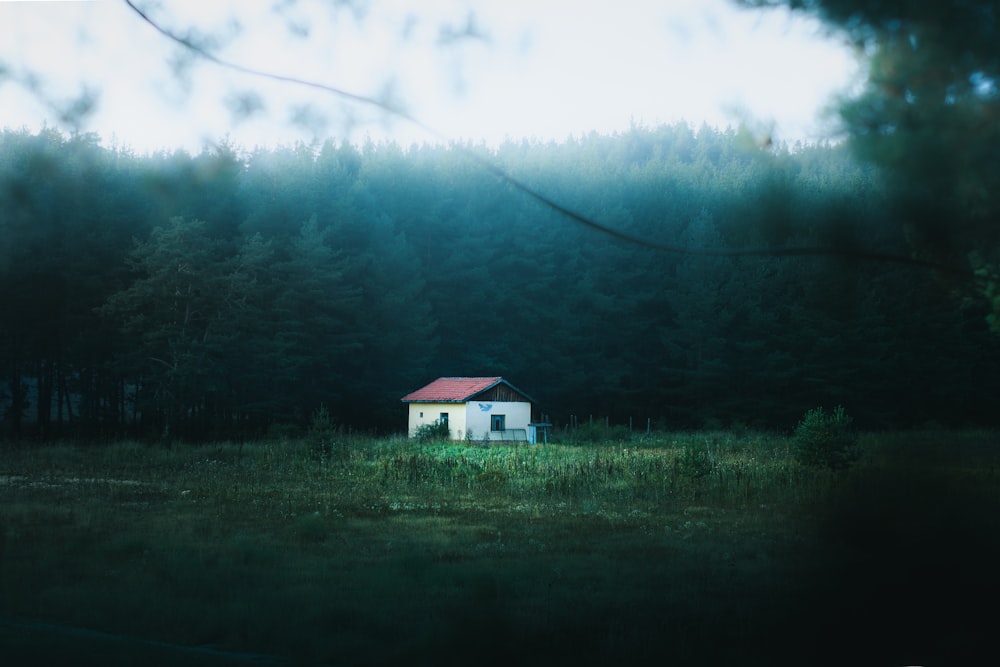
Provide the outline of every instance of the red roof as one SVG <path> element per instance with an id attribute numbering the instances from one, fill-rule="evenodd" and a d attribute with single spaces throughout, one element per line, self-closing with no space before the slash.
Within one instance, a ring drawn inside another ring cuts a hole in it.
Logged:
<path id="1" fill-rule="evenodd" d="M 405 402 L 463 402 L 475 395 L 505 381 L 500 377 L 441 377 L 424 387 L 404 396 L 401 400 Z"/>

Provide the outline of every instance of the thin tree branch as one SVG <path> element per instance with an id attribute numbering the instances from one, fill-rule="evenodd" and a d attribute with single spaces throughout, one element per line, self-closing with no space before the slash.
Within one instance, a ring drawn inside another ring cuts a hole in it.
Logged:
<path id="1" fill-rule="evenodd" d="M 781 257 L 842 257 L 858 260 L 899 264 L 928 269 L 972 279 L 973 275 L 969 269 L 951 266 L 928 260 L 881 252 L 813 246 L 793 247 L 769 247 L 742 249 L 722 248 L 700 248 L 662 243 L 633 235 L 597 222 L 557 202 L 516 178 L 495 163 L 474 152 L 459 145 L 458 150 L 483 168 L 525 195 L 574 222 L 627 243 L 674 254 L 715 257 L 749 257 L 758 256 Z M 321 91 L 351 102 L 375 108 L 412 124 L 438 139 L 448 142 L 448 137 L 404 111 L 378 99 L 325 84 L 292 76 L 248 67 L 219 57 L 210 51 L 160 25 L 130 0 L 124 0 L 127 6 L 161 35 L 220 67 L 248 75 Z"/>

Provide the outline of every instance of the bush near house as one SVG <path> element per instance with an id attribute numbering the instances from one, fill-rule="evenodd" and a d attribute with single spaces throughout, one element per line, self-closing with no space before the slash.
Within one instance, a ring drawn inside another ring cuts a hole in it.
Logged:
<path id="1" fill-rule="evenodd" d="M 421 442 L 428 442 L 446 440 L 450 440 L 450 430 L 448 424 L 437 420 L 432 423 L 419 426 L 416 430 L 414 437 Z"/>

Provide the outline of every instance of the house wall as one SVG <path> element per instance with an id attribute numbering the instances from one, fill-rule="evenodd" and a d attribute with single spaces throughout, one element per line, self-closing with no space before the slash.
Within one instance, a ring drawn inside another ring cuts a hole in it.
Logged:
<path id="1" fill-rule="evenodd" d="M 408 436 L 413 437 L 416 433 L 417 429 L 424 425 L 432 424 L 439 419 L 442 413 L 448 413 L 449 427 L 452 439 L 462 440 L 465 436 L 466 430 L 466 404 L 462 403 L 409 403 L 409 413 Z"/>
<path id="2" fill-rule="evenodd" d="M 482 440 L 485 434 L 488 439 L 491 428 L 491 415 L 505 415 L 505 426 L 507 430 L 520 429 L 527 431 L 527 426 L 531 419 L 531 404 L 527 402 L 492 402 L 480 400 L 474 400 L 469 402 L 464 424 L 466 432 L 472 431 L 472 438 L 476 440 Z"/>

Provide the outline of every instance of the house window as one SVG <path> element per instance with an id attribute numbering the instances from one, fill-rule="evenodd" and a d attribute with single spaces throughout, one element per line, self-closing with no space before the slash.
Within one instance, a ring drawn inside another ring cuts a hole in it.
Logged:
<path id="1" fill-rule="evenodd" d="M 439 423 L 447 427 L 449 422 L 448 416 L 449 418 L 449 416 L 447 412 L 443 412 L 445 413 L 440 413 L 440 416 Z"/>
<path id="2" fill-rule="evenodd" d="M 419 418 L 422 419 L 423 419 L 424 415 L 423 411 L 419 412 Z"/>
<path id="3" fill-rule="evenodd" d="M 491 416 L 491 431 L 505 431 L 505 415 L 495 415 L 497 414 Z"/>

